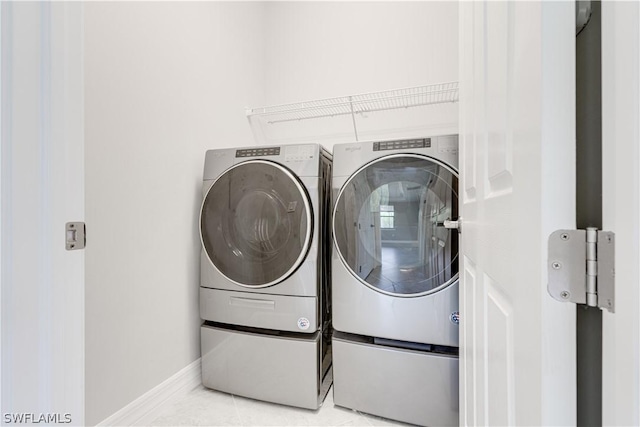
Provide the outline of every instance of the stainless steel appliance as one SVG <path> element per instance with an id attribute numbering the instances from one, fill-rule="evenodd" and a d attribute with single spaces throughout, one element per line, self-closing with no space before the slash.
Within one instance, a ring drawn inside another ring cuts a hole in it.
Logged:
<path id="1" fill-rule="evenodd" d="M 331 383 L 329 263 L 330 235 L 330 199 L 331 155 L 318 144 L 211 150 L 206 153 L 200 226 L 201 249 L 200 316 L 205 321 L 201 328 L 203 384 L 209 388 L 266 401 L 313 409 L 319 407 Z"/>
<path id="2" fill-rule="evenodd" d="M 333 225 L 334 251 L 332 259 L 334 402 L 338 405 L 397 420 L 422 425 L 458 425 L 458 231 L 445 228 L 445 221 L 458 219 L 458 139 L 456 134 L 406 140 L 365 142 L 335 145 L 333 153 L 333 186 L 334 198 Z"/>

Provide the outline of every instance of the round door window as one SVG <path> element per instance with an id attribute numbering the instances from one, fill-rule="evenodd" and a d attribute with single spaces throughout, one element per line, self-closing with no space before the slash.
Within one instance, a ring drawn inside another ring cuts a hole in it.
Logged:
<path id="1" fill-rule="evenodd" d="M 243 286 L 264 287 L 278 283 L 290 275 L 300 264 L 306 255 L 310 241 L 312 222 L 309 203 L 306 193 L 298 181 L 287 169 L 268 161 L 255 160 L 239 164 L 226 171 L 212 185 L 205 196 L 200 217 L 200 228 L 203 247 L 212 263 L 224 276 Z"/>
<path id="2" fill-rule="evenodd" d="M 418 155 L 391 155 L 370 163 L 351 176 L 339 193 L 334 210 L 334 237 L 338 252 L 343 262 L 360 281 L 378 291 L 395 296 L 421 296 L 441 289 L 454 282 L 458 275 L 458 232 L 444 227 L 444 220 L 458 218 L 458 178 L 455 171 L 434 159 Z"/>

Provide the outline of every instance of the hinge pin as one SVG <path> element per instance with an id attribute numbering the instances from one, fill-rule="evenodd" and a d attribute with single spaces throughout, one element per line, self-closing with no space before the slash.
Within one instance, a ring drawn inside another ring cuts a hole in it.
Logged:
<path id="1" fill-rule="evenodd" d="M 594 307 L 598 307 L 597 294 L 597 229 L 592 227 L 586 228 L 586 302 L 588 306 Z"/>

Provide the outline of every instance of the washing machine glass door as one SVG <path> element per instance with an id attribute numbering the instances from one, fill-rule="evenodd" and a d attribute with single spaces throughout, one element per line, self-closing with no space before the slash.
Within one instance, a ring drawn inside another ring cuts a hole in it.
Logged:
<path id="1" fill-rule="evenodd" d="M 339 192 L 334 210 L 334 237 L 339 256 L 354 276 L 364 284 L 379 292 L 397 296 L 420 296 L 441 290 L 455 281 L 458 276 L 458 232 L 444 227 L 444 220 L 458 218 L 458 176 L 455 170 L 432 158 L 412 154 L 387 156 L 367 164 L 350 177 Z"/>
<path id="2" fill-rule="evenodd" d="M 200 224 L 202 244 L 211 262 L 224 276 L 242 286 L 255 287 L 271 286 L 283 280 L 296 270 L 308 252 L 313 224 L 308 196 L 298 179 L 287 169 L 275 163 L 261 160 L 254 160 L 238 164 L 224 172 L 212 185 L 205 196 L 201 211 Z"/>

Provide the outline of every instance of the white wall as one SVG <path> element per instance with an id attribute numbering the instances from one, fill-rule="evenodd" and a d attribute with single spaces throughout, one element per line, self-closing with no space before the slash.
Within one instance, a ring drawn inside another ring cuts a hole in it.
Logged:
<path id="1" fill-rule="evenodd" d="M 615 313 L 603 312 L 603 338 L 602 413 L 603 425 L 640 425 L 640 315 L 637 310 L 640 305 L 640 291 L 638 287 L 640 275 L 640 144 L 640 6 L 637 2 L 602 2 L 602 83 L 603 229 L 615 232 Z"/>
<path id="2" fill-rule="evenodd" d="M 458 80 L 458 2 L 272 2 L 267 9 L 267 23 L 265 59 L 266 69 L 265 93 L 267 104 L 272 105 L 410 87 Z M 371 113 L 368 118 L 358 120 L 359 138 L 408 136 L 406 126 L 417 126 L 417 134 L 425 130 L 433 132 L 456 132 L 458 115 L 457 104 L 415 108 L 396 113 Z M 265 133 L 274 141 L 290 142 L 298 136 L 322 142 L 330 148 L 334 142 L 352 141 L 353 137 L 351 117 L 343 117 L 269 126 Z M 383 128 L 391 131 L 384 134 Z"/>
<path id="3" fill-rule="evenodd" d="M 98 423 L 199 357 L 198 298 L 199 269 L 197 216 L 201 199 L 200 186 L 205 149 L 254 143 L 243 108 L 458 80 L 457 3 L 416 3 L 280 2 L 248 3 L 86 3 L 85 19 L 86 131 L 86 190 L 88 241 L 86 252 L 86 411 L 88 424 Z M 457 103 L 450 108 L 425 110 L 425 120 L 447 121 L 448 130 L 457 129 Z M 311 140 L 325 131 L 323 121 L 302 123 L 302 133 Z M 285 128 L 277 137 L 291 143 L 291 134 Z M 324 141 L 329 148 L 336 138 Z M 341 138 L 353 139 L 348 131 Z"/>
<path id="4" fill-rule="evenodd" d="M 458 70 L 458 47 L 457 2 L 272 2 L 267 9 L 267 44 L 265 52 L 266 72 L 266 102 L 274 104 L 329 97 L 457 80 Z"/>
<path id="5" fill-rule="evenodd" d="M 199 357 L 199 315 L 198 310 L 199 258 L 198 218 L 204 152 L 211 148 L 253 143 L 243 110 L 248 105 L 263 105 L 263 3 L 156 3 L 90 2 L 85 4 L 86 164 L 86 213 L 87 231 L 86 272 L 86 424 L 98 423 Z"/>

